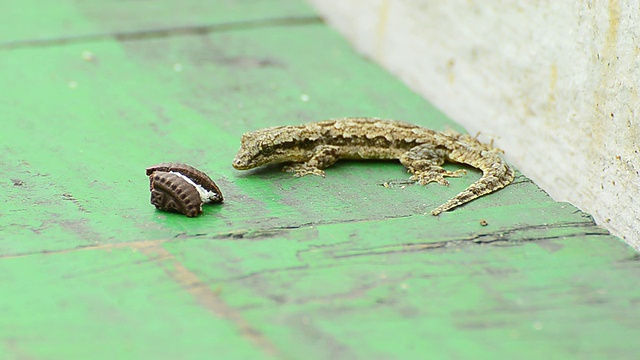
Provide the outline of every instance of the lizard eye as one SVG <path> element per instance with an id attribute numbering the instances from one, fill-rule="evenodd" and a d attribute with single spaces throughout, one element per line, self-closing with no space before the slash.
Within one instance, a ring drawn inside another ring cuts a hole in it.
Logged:
<path id="1" fill-rule="evenodd" d="M 272 144 L 264 143 L 262 143 L 260 147 L 260 153 L 264 155 L 269 155 L 274 153 L 275 151 L 275 150 Z"/>

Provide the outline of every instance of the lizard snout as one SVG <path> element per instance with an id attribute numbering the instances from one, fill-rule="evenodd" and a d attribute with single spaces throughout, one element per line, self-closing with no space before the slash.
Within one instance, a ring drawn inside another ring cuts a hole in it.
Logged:
<path id="1" fill-rule="evenodd" d="M 249 168 L 249 164 L 248 161 L 245 160 L 238 156 L 235 157 L 237 158 L 234 158 L 232 165 L 235 169 L 241 170 L 245 170 Z"/>

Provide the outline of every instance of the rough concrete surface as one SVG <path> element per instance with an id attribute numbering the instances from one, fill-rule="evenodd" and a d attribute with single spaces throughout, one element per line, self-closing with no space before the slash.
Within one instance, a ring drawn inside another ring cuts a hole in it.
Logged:
<path id="1" fill-rule="evenodd" d="M 568 2 L 540 1 L 454 0 L 445 2 L 410 0 L 310 0 L 326 20 L 344 34 L 360 52 L 383 65 L 473 133 L 480 132 L 484 140 L 494 139 L 497 145 L 506 151 L 506 157 L 553 196 L 557 200 L 570 202 L 593 215 L 596 221 L 640 250 L 640 148 L 640 127 L 638 119 L 638 85 L 640 81 L 640 3 L 636 1 L 582 1 Z"/>

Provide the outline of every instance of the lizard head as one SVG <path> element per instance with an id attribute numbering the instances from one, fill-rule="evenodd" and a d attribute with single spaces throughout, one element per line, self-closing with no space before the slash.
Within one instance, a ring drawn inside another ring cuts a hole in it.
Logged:
<path id="1" fill-rule="evenodd" d="M 233 161 L 233 168 L 240 170 L 245 170 L 271 163 L 278 163 L 291 161 L 292 151 L 289 145 L 295 140 L 295 136 L 290 129 L 285 132 L 282 127 L 276 127 L 243 134 L 241 141 L 241 145 Z"/>

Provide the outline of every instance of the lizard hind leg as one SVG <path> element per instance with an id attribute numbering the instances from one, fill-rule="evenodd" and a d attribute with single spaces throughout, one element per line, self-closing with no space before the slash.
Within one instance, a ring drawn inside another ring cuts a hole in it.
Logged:
<path id="1" fill-rule="evenodd" d="M 301 177 L 307 175 L 315 175 L 325 177 L 324 169 L 334 164 L 338 159 L 338 153 L 339 149 L 337 146 L 321 145 L 314 149 L 310 158 L 304 162 L 293 163 L 283 167 L 283 171 L 292 172 L 295 177 Z"/>
<path id="2" fill-rule="evenodd" d="M 462 169 L 457 170 L 452 172 L 444 169 L 439 166 L 432 166 L 432 167 L 416 170 L 409 169 L 413 174 L 410 178 L 410 180 L 418 182 L 421 185 L 426 185 L 432 182 L 436 182 L 441 185 L 449 186 L 449 181 L 444 178 L 447 177 L 460 177 L 466 174 L 466 170 Z"/>
<path id="3" fill-rule="evenodd" d="M 444 177 L 460 177 L 467 172 L 462 169 L 454 171 L 448 171 L 440 166 L 445 162 L 446 154 L 446 150 L 437 148 L 430 144 L 422 144 L 411 149 L 405 153 L 400 158 L 400 162 L 407 168 L 409 172 L 413 174 L 410 179 L 424 185 L 435 182 L 448 187 L 449 183 Z"/>

